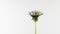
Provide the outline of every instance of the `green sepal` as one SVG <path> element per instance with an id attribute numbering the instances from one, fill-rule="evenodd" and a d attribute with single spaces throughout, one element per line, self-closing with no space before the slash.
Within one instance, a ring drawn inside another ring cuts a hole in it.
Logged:
<path id="1" fill-rule="evenodd" d="M 38 21 L 38 17 L 36 16 L 35 16 L 31 18 L 34 20 L 32 21 L 37 22 Z"/>

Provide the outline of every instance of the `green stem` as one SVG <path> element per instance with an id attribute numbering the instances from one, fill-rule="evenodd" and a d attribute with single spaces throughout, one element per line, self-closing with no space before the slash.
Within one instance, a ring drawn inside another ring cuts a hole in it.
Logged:
<path id="1" fill-rule="evenodd" d="M 37 33 L 36 28 L 36 21 L 34 24 L 34 34 L 36 34 Z"/>

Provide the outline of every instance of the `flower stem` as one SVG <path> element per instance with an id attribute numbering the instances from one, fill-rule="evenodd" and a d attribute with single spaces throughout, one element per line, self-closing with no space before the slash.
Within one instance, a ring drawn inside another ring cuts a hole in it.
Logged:
<path id="1" fill-rule="evenodd" d="M 34 34 L 36 34 L 37 33 L 36 28 L 36 21 L 34 24 Z"/>

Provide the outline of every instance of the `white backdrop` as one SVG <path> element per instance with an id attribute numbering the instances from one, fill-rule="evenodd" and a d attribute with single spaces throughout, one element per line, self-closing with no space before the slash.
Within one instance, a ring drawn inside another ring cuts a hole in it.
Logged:
<path id="1" fill-rule="evenodd" d="M 37 25 L 37 34 L 60 34 L 60 9 L 59 11 L 60 7 L 60 0 L 0 0 L 0 34 L 34 34 L 34 24 L 32 22 L 34 21 L 31 20 L 31 16 L 27 13 L 29 13 L 29 11 L 35 10 L 39 10 L 43 13 L 45 14 L 41 16 L 40 15 Z"/>

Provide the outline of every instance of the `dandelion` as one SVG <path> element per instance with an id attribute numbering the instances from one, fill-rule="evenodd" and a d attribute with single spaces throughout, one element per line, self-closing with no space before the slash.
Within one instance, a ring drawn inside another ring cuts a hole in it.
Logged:
<path id="1" fill-rule="evenodd" d="M 36 31 L 37 33 L 36 29 L 36 23 L 38 21 L 38 17 L 44 14 L 39 11 L 35 10 L 28 13 L 32 16 L 32 20 L 35 22 L 34 25 L 34 34 L 37 34 Z"/>
<path id="2" fill-rule="evenodd" d="M 44 14 L 39 11 L 36 10 L 28 13 L 32 16 L 33 21 L 36 22 L 38 21 L 38 17 Z"/>

